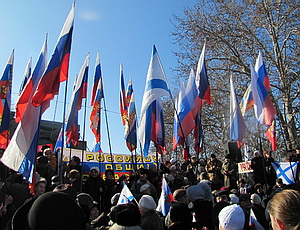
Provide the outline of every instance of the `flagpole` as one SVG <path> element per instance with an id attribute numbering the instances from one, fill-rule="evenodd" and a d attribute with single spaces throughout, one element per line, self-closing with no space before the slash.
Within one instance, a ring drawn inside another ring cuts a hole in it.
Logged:
<path id="1" fill-rule="evenodd" d="M 63 182 L 63 166 L 62 168 L 63 160 L 64 145 L 65 133 L 65 122 L 66 106 L 67 94 L 68 78 L 65 83 L 65 88 L 64 103 L 63 114 L 63 118 L 62 135 L 62 142 L 61 155 L 59 160 L 60 160 L 59 168 L 59 172 L 60 184 L 64 183 Z"/>
<path id="2" fill-rule="evenodd" d="M 112 167 L 113 173 L 114 175 L 114 162 L 112 152 L 111 143 L 110 136 L 109 127 L 107 113 L 106 103 L 105 100 L 106 102 L 105 98 L 103 98 L 104 104 L 105 117 L 106 121 L 107 134 L 108 138 L 109 149 L 112 162 Z"/>
<path id="3" fill-rule="evenodd" d="M 57 95 L 56 99 L 54 111 L 53 119 L 51 128 L 50 139 L 51 144 L 52 143 L 52 139 L 53 133 L 54 122 L 56 118 L 57 107 L 58 103 L 58 97 Z"/>
<path id="4" fill-rule="evenodd" d="M 84 109 L 84 115 L 83 132 L 83 138 L 82 136 L 83 142 L 82 152 L 81 159 L 81 167 L 82 165 L 81 170 L 81 177 L 80 190 L 82 193 L 83 181 L 83 170 L 84 160 L 83 162 L 84 156 L 84 151 L 86 150 L 84 143 L 85 145 L 85 139 L 86 123 L 86 116 L 87 102 L 87 98 L 85 98 Z"/>
<path id="5" fill-rule="evenodd" d="M 260 151 L 262 158 L 263 171 L 264 175 L 264 181 L 265 185 L 267 183 L 267 179 L 265 166 L 265 162 L 262 146 L 262 139 L 261 141 L 262 137 L 261 139 L 260 125 L 261 124 L 257 123 L 258 127 L 257 125 L 258 128 L 259 140 Z"/>

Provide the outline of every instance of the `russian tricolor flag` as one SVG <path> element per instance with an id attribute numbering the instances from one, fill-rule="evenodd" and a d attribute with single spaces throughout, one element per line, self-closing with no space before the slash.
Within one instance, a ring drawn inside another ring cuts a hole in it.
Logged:
<path id="1" fill-rule="evenodd" d="M 165 177 L 163 177 L 162 180 L 162 189 L 161 193 L 156 210 L 157 211 L 163 214 L 163 216 L 166 216 L 168 214 L 170 207 L 171 202 L 175 200 L 174 199 L 171 191 L 166 181 Z"/>
<path id="2" fill-rule="evenodd" d="M 101 69 L 99 54 L 99 52 L 97 52 L 96 65 L 95 70 L 95 74 L 94 79 L 98 79 L 93 82 L 98 82 L 97 89 L 95 93 L 94 101 L 91 104 L 93 105 L 92 110 L 90 116 L 90 127 L 95 136 L 96 140 L 96 145 L 100 145 L 100 125 L 101 117 L 100 113 L 101 109 L 101 99 L 104 98 L 104 92 L 102 80 Z"/>
<path id="3" fill-rule="evenodd" d="M 36 155 L 38 144 L 39 131 L 39 127 L 41 116 L 41 107 L 35 107 L 29 102 L 37 86 L 39 79 L 41 78 L 46 66 L 47 54 L 47 39 L 45 42 L 42 48 L 41 53 L 36 64 L 32 76 L 28 80 L 26 85 L 22 93 L 19 98 L 17 105 L 17 108 L 20 116 L 19 117 L 20 121 L 8 146 L 1 160 L 6 165 L 10 168 L 21 173 L 31 184 L 33 180 L 34 168 Z"/>
<path id="4" fill-rule="evenodd" d="M 41 105 L 49 99 L 53 99 L 54 95 L 57 95 L 59 91 L 60 82 L 67 80 L 71 46 L 72 38 L 73 26 L 75 10 L 75 4 L 73 4 L 72 8 L 66 20 L 62 30 L 59 37 L 58 41 L 49 63 L 43 76 L 39 82 L 35 93 L 32 98 L 32 104 L 37 107 Z"/>
<path id="5" fill-rule="evenodd" d="M 273 120 L 276 113 L 276 110 L 271 100 L 271 98 L 268 91 L 269 91 L 270 87 L 269 80 L 262 57 L 261 53 L 259 53 L 258 59 L 257 59 L 255 67 L 255 71 L 252 65 L 251 66 L 251 85 L 253 96 L 255 113 L 256 117 L 260 124 L 269 125 L 271 125 Z"/>
<path id="6" fill-rule="evenodd" d="M 196 81 L 198 92 L 198 97 L 209 103 L 207 104 L 211 104 L 210 85 L 208 79 L 207 71 L 205 61 L 205 45 L 204 43 L 203 49 L 198 62 L 196 74 Z"/>
<path id="7" fill-rule="evenodd" d="M 67 136 L 66 145 L 70 144 L 72 142 L 75 147 L 78 143 L 79 135 L 78 112 L 81 109 L 82 105 L 82 98 L 86 98 L 87 92 L 87 87 L 88 73 L 89 67 L 90 53 L 88 53 L 83 65 L 81 68 L 79 73 L 75 81 L 69 109 L 67 114 L 66 117 L 66 127 L 65 131 Z"/>

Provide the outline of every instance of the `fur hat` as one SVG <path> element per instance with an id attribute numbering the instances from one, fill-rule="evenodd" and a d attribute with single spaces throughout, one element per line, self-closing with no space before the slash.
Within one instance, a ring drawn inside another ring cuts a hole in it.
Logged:
<path id="1" fill-rule="evenodd" d="M 90 170 L 90 172 L 93 170 L 97 171 L 98 175 L 100 172 L 99 168 L 95 166 L 96 167 L 92 167 Z"/>
<path id="2" fill-rule="evenodd" d="M 30 201 L 19 208 L 14 215 L 12 221 L 12 225 L 14 230 L 37 230 L 41 229 L 46 230 L 54 229 L 58 230 L 85 229 L 85 225 L 83 212 L 80 208 L 74 201 L 71 197 L 64 193 L 60 192 L 48 192 L 41 195 L 35 200 Z"/>
<path id="3" fill-rule="evenodd" d="M 180 201 L 179 200 L 186 195 L 186 189 L 178 189 L 174 191 L 173 196 L 174 200 Z"/>
<path id="4" fill-rule="evenodd" d="M 145 184 L 143 185 L 142 185 L 140 189 L 140 193 L 142 193 L 151 187 L 150 186 L 149 184 Z"/>
<path id="5" fill-rule="evenodd" d="M 172 164 L 176 163 L 176 159 L 175 158 L 171 158 L 170 163 Z"/>
<path id="6" fill-rule="evenodd" d="M 252 204 L 260 204 L 261 203 L 261 199 L 259 195 L 254 193 L 254 194 L 251 195 L 250 200 Z"/>
<path id="7" fill-rule="evenodd" d="M 79 194 L 78 194 L 76 199 L 79 205 L 81 206 L 85 206 L 89 208 L 90 209 L 92 208 L 93 204 L 93 199 L 89 194 L 85 193 L 81 193 Z"/>
<path id="8" fill-rule="evenodd" d="M 231 200 L 230 203 L 233 204 L 238 204 L 239 202 L 239 197 L 234 194 L 229 194 L 230 200 Z"/>
<path id="9" fill-rule="evenodd" d="M 139 205 L 140 209 L 144 212 L 147 212 L 151 210 L 155 210 L 156 208 L 156 204 L 152 196 L 148 195 L 143 195 L 139 201 Z"/>
<path id="10" fill-rule="evenodd" d="M 219 222 L 220 226 L 226 230 L 243 230 L 244 228 L 245 220 L 245 216 L 244 212 L 240 206 L 236 204 L 232 204 L 223 208 L 220 212 L 218 218 L 219 216 Z"/>
<path id="11" fill-rule="evenodd" d="M 120 193 L 116 193 L 116 195 L 115 193 L 111 199 L 111 205 L 113 206 L 117 205 L 120 195 Z"/>
<path id="12" fill-rule="evenodd" d="M 114 213 L 115 217 L 114 217 L 117 224 L 123 226 L 135 226 L 139 224 L 141 220 L 141 215 L 139 209 L 136 205 L 132 203 L 127 203 L 129 204 L 124 204 L 115 206 L 114 209 Z"/>

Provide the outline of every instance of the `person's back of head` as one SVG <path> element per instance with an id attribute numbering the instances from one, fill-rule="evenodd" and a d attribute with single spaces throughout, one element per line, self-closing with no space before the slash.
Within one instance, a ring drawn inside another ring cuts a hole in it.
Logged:
<path id="1" fill-rule="evenodd" d="M 244 229 L 245 219 L 245 215 L 243 210 L 239 205 L 235 204 L 224 207 L 220 212 L 219 215 L 219 229 L 222 230 L 242 230 Z"/>
<path id="2" fill-rule="evenodd" d="M 270 213 L 273 229 L 282 229 L 293 230 L 300 229 L 300 192 L 296 190 L 288 189 L 284 190 L 283 190 L 275 195 L 270 201 L 269 205 L 268 206 L 268 212 Z"/>

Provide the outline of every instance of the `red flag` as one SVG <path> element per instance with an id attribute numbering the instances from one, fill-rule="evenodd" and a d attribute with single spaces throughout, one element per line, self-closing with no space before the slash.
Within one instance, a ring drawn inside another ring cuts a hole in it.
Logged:
<path id="1" fill-rule="evenodd" d="M 266 131 L 266 135 L 270 142 L 272 147 L 272 151 L 276 151 L 276 124 L 275 120 L 273 120 L 271 125 L 269 126 L 268 127 Z"/>
<path id="2" fill-rule="evenodd" d="M 74 4 L 66 20 L 57 43 L 56 47 L 44 74 L 40 81 L 34 94 L 32 99 L 32 103 L 35 107 L 42 105 L 46 101 L 53 98 L 54 96 L 58 94 L 59 90 L 60 82 L 67 80 L 68 76 L 68 71 L 70 54 L 72 37 L 74 17 L 75 6 Z"/>
<path id="3" fill-rule="evenodd" d="M 7 147 L 9 137 L 10 125 L 10 121 L 11 99 L 11 94 L 12 80 L 13 70 L 14 54 L 14 50 L 13 50 L 9 59 L 7 63 L 6 67 L 0 80 L 0 147 L 3 148 Z"/>

